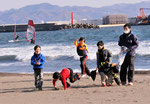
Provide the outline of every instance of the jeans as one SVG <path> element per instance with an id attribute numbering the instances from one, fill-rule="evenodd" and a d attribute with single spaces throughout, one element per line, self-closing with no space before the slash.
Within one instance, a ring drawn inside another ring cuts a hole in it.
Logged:
<path id="1" fill-rule="evenodd" d="M 35 87 L 37 88 L 41 87 L 42 89 L 43 81 L 43 69 L 37 68 L 35 69 L 34 70 L 35 83 Z"/>

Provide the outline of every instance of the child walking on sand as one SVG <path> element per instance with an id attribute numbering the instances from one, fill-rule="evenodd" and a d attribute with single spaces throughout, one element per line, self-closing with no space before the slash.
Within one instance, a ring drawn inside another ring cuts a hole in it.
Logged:
<path id="1" fill-rule="evenodd" d="M 43 70 L 45 62 L 45 58 L 41 53 L 41 47 L 38 45 L 37 44 L 34 48 L 34 52 L 35 50 L 34 54 L 31 59 L 31 65 L 33 65 L 34 74 L 35 80 L 35 88 L 41 90 L 42 90 L 43 80 Z"/>
<path id="2" fill-rule="evenodd" d="M 86 64 L 86 62 L 88 55 L 87 56 L 88 50 L 87 45 L 85 43 L 85 39 L 86 38 L 82 37 L 79 39 L 79 43 L 77 43 L 77 39 L 78 40 L 77 38 L 74 42 L 75 46 L 76 44 L 77 49 L 77 53 L 80 57 L 80 59 L 81 65 L 80 63 L 82 77 L 84 77 L 85 73 L 89 76 L 91 76 L 91 74 Z"/>

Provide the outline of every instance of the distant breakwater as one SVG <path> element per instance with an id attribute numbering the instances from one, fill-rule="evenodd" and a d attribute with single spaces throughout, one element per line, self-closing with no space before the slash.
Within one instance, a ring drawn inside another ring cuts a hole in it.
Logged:
<path id="1" fill-rule="evenodd" d="M 63 25 L 57 25 L 54 23 L 44 23 L 40 24 L 35 24 L 35 27 L 36 31 L 46 31 L 59 30 L 66 26 L 67 25 L 61 24 Z M 14 32 L 15 24 L 11 25 L 0 25 L 0 32 Z M 16 25 L 16 31 L 19 32 L 26 31 L 27 30 L 27 26 L 29 25 L 25 24 L 19 24 L 21 25 Z"/>
<path id="2" fill-rule="evenodd" d="M 66 29 L 74 29 L 78 28 L 85 29 L 89 29 L 94 28 L 92 29 L 99 28 L 99 26 L 91 24 L 72 24 L 74 25 L 70 24 L 58 24 L 60 25 L 53 23 L 43 23 L 39 24 L 35 24 L 35 27 L 36 31 L 52 31 Z M 13 25 L 0 25 L 0 32 L 14 32 L 15 24 L 11 24 Z M 22 32 L 27 30 L 27 26 L 29 25 L 25 24 L 19 24 L 21 25 L 16 25 L 16 31 L 18 32 Z"/>

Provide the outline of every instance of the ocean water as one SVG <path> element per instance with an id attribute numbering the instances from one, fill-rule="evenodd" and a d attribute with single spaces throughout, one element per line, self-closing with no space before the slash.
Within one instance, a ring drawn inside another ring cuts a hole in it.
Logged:
<path id="1" fill-rule="evenodd" d="M 103 40 L 105 44 L 105 48 L 109 49 L 112 52 L 113 56 L 113 62 L 118 62 L 118 56 L 120 49 L 118 45 L 118 41 L 119 37 L 123 32 L 123 28 L 121 27 L 107 27 L 109 28 L 93 29 L 73 29 L 54 31 L 44 31 L 36 32 L 36 45 L 41 45 L 42 51 L 41 49 L 41 53 L 46 57 L 46 62 L 44 70 L 44 72 L 50 72 L 59 71 L 64 68 L 68 67 L 72 68 L 75 72 L 80 72 L 80 64 L 79 57 L 76 52 L 76 48 L 74 44 L 74 41 L 77 37 L 78 39 L 82 36 L 85 37 L 87 46 L 88 46 L 89 52 L 88 56 L 87 65 L 88 66 L 90 70 L 94 70 L 96 67 L 96 55 L 97 47 L 96 45 L 99 40 Z M 31 73 L 33 72 L 33 68 L 31 64 L 30 63 L 31 56 L 33 55 L 34 51 L 33 49 L 35 45 L 33 45 L 26 41 L 26 35 L 25 37 L 26 32 L 18 32 L 16 33 L 20 35 L 20 41 L 16 42 L 12 42 L 9 40 L 13 40 L 13 32 L 8 32 L 10 33 L 0 33 L 0 72 L 19 73 Z M 139 42 L 139 46 L 137 50 L 136 51 L 137 53 L 135 61 L 135 70 L 150 70 L 150 26 L 132 26 L 132 33 L 134 33 L 138 38 Z"/>

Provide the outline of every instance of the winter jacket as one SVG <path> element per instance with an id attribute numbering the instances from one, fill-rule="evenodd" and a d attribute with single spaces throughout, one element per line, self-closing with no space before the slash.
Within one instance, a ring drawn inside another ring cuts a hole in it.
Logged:
<path id="1" fill-rule="evenodd" d="M 129 50 L 129 52 L 128 52 L 131 56 L 135 56 L 136 53 L 135 50 L 138 46 L 139 44 L 138 40 L 136 36 L 137 35 L 135 35 L 130 32 L 129 34 L 125 34 L 125 33 L 120 36 L 119 39 L 118 45 L 120 46 L 124 46 L 128 48 Z"/>
<path id="2" fill-rule="evenodd" d="M 61 74 L 61 75 L 60 79 L 64 86 L 64 89 L 68 88 L 67 87 L 67 85 L 66 81 L 67 83 L 67 78 L 71 77 L 70 76 L 70 70 L 66 68 L 62 70 L 60 74 Z M 56 84 L 56 81 L 58 81 L 54 79 L 53 81 L 53 85 L 55 88 Z"/>
<path id="3" fill-rule="evenodd" d="M 112 62 L 112 55 L 110 51 L 104 48 L 100 50 L 98 50 L 97 54 L 96 52 L 97 60 L 97 68 L 100 68 L 101 67 L 101 63 L 105 62 L 104 63 L 106 64 L 103 66 L 109 67 L 109 66 Z"/>
<path id="4" fill-rule="evenodd" d="M 34 54 L 31 59 L 31 65 L 33 65 L 33 69 L 39 68 L 42 69 L 44 68 L 45 61 L 45 57 L 41 54 L 38 55 L 34 53 Z M 40 65 L 38 65 L 35 63 L 40 62 Z"/>

